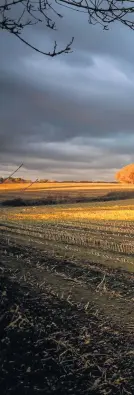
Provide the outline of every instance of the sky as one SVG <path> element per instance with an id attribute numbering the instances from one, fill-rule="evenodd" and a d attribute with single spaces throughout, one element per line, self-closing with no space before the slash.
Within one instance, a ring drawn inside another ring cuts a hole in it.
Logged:
<path id="1" fill-rule="evenodd" d="M 18 176 L 30 179 L 45 178 L 56 180 L 102 180 L 107 181 L 114 180 L 114 176 L 117 170 L 134 161 L 134 52 L 133 48 L 134 32 L 118 23 L 113 24 L 109 27 L 109 31 L 104 31 L 100 25 L 89 26 L 87 16 L 64 8 L 62 12 L 64 17 L 57 22 L 57 32 L 51 32 L 43 24 L 27 28 L 24 32 L 24 37 L 42 50 L 51 50 L 53 46 L 53 40 L 57 40 L 59 49 L 64 47 L 74 35 L 73 52 L 70 54 L 65 54 L 52 58 L 39 54 L 26 46 L 15 37 L 4 31 L 0 31 L 0 46 L 1 50 L 0 67 L 0 176 L 6 176 L 23 162 L 23 168 L 18 172 Z"/>

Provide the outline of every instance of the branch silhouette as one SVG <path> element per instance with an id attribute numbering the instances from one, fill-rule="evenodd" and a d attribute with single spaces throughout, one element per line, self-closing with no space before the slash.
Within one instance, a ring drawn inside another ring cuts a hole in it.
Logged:
<path id="1" fill-rule="evenodd" d="M 63 53 L 67 54 L 72 52 L 72 45 L 74 40 L 73 36 L 66 45 L 62 49 L 58 49 L 58 45 L 55 39 L 52 51 L 45 51 L 44 49 L 37 47 L 31 42 L 30 42 L 22 35 L 25 28 L 42 23 L 44 27 L 53 30 L 57 30 L 56 24 L 57 20 L 63 18 L 63 12 L 64 8 L 70 9 L 72 13 L 74 11 L 88 15 L 87 16 L 87 23 L 95 25 L 98 23 L 101 24 L 104 30 L 108 29 L 110 24 L 117 22 L 117 21 L 133 30 L 134 30 L 134 0 L 52 0 L 54 1 L 46 0 L 1 0 L 0 7 L 0 29 L 5 30 L 13 35 L 26 45 L 37 52 L 47 56 L 54 57 Z"/>

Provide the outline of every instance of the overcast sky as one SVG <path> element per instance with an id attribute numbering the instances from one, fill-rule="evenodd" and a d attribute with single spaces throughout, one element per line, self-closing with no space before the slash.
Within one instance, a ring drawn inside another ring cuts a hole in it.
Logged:
<path id="1" fill-rule="evenodd" d="M 0 176 L 5 176 L 23 161 L 24 167 L 17 175 L 29 178 L 47 178 L 60 180 L 64 179 L 89 180 L 113 180 L 117 169 L 134 161 L 134 51 L 133 47 L 134 37 L 134 32 L 118 24 L 113 24 L 108 31 L 104 31 L 99 25 L 89 26 L 87 20 L 87 16 L 63 9 L 64 18 L 58 24 L 58 31 L 54 36 L 44 25 L 28 29 L 25 34 L 29 41 L 43 50 L 52 50 L 52 39 L 57 39 L 60 49 L 74 36 L 73 53 L 53 58 L 46 57 L 35 52 L 27 47 L 16 38 L 6 32 L 0 31 L 0 38 L 1 56 L 0 63 Z"/>

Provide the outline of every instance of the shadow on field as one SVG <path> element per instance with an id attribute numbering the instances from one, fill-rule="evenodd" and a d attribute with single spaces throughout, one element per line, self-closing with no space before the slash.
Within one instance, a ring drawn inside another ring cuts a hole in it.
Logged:
<path id="1" fill-rule="evenodd" d="M 93 197 L 68 197 L 61 196 L 55 197 L 49 197 L 41 199 L 30 199 L 16 198 L 3 200 L 1 203 L 2 206 L 13 207 L 31 206 L 35 206 L 65 204 L 85 203 L 92 202 L 98 202 L 115 201 L 129 199 L 133 199 L 134 197 L 134 191 L 113 191 L 103 196 Z"/>
<path id="2" fill-rule="evenodd" d="M 81 304 L 77 306 L 60 299 L 46 290 L 44 291 L 42 299 L 39 292 L 35 292 L 35 287 L 22 286 L 5 275 L 0 277 L 0 305 L 1 309 L 0 326 L 0 338 L 1 342 L 0 365 L 1 370 L 0 381 L 0 393 L 3 395 L 11 394 L 12 395 L 36 395 L 41 393 L 47 395 L 68 395 L 72 394 L 79 395 L 92 394 L 96 395 L 103 394 L 133 394 L 134 387 L 133 382 L 133 348 L 133 337 L 122 331 L 122 329 L 111 325 L 105 316 L 95 314 L 94 307 L 87 313 Z"/>

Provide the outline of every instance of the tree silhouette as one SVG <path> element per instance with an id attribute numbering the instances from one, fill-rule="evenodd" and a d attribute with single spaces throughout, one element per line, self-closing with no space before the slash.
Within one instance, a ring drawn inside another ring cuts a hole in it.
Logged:
<path id="1" fill-rule="evenodd" d="M 66 44 L 64 48 L 58 50 L 56 41 L 55 40 L 52 52 L 47 52 L 35 46 L 22 36 L 22 33 L 25 28 L 39 23 L 45 23 L 46 27 L 52 30 L 56 30 L 56 18 L 63 18 L 63 7 L 67 8 L 77 12 L 85 13 L 88 17 L 87 21 L 91 24 L 95 24 L 98 23 L 102 25 L 105 30 L 107 30 L 110 24 L 117 21 L 133 30 L 134 26 L 133 13 L 134 15 L 134 0 L 85 0 L 0 0 L 0 28 L 7 31 L 15 36 L 28 46 L 38 52 L 52 57 L 64 53 L 68 53 L 72 51 L 71 47 L 74 39 L 74 37 L 71 38 L 69 43 Z M 61 12 L 58 12 L 60 8 Z"/>
<path id="2" fill-rule="evenodd" d="M 9 180 L 12 180 L 12 176 L 17 172 L 18 172 L 18 169 L 19 171 L 21 167 L 22 169 L 23 163 L 21 163 L 10 175 L 5 178 L 2 177 L 0 180 L 1 180 L 1 183 L 4 183 Z"/>

